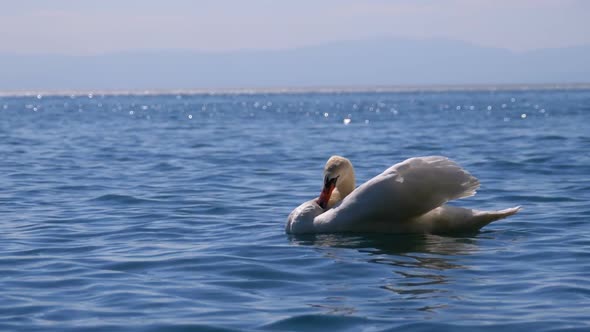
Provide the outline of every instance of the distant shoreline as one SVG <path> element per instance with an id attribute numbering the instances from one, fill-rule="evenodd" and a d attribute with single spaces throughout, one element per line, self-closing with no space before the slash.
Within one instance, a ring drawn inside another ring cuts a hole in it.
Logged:
<path id="1" fill-rule="evenodd" d="M 478 84 L 468 85 L 416 85 L 368 86 L 317 87 L 304 87 L 244 88 L 208 88 L 186 89 L 111 89 L 49 90 L 36 89 L 26 90 L 0 91 L 0 97 L 58 96 L 84 96 L 88 95 L 105 96 L 115 96 L 172 95 L 246 95 L 269 94 L 306 94 L 310 93 L 327 94 L 350 93 L 393 93 L 422 92 L 459 92 L 528 91 L 580 90 L 590 90 L 590 83 L 572 83 L 564 84 L 560 83 L 552 84 Z"/>

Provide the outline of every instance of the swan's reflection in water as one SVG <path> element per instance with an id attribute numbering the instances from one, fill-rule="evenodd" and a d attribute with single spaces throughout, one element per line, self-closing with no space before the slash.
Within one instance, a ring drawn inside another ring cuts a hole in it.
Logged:
<path id="1" fill-rule="evenodd" d="M 388 295 L 382 295 L 377 299 L 370 299 L 388 307 L 387 311 L 424 312 L 433 312 L 446 307 L 452 302 L 461 298 L 455 291 L 457 284 L 462 283 L 455 277 L 470 268 L 464 264 L 466 256 L 478 251 L 477 241 L 482 238 L 480 233 L 479 237 L 468 236 L 456 237 L 429 235 L 376 235 L 315 234 L 311 235 L 291 235 L 290 240 L 294 245 L 313 246 L 324 256 L 336 261 L 343 262 L 353 260 L 389 266 L 387 277 L 367 275 L 364 281 L 367 288 L 386 290 Z M 331 312 L 354 311 L 346 299 L 341 307 L 332 303 Z M 358 285 L 359 280 L 351 280 L 349 283 Z M 353 252 L 342 249 L 354 249 Z"/>
<path id="2" fill-rule="evenodd" d="M 455 237 L 424 234 L 385 235 L 377 234 L 310 234 L 308 235 L 290 235 L 290 239 L 293 244 L 307 246 L 314 246 L 318 248 L 340 248 L 355 249 L 375 257 L 370 259 L 369 262 L 389 264 L 396 266 L 412 266 L 436 269 L 444 269 L 461 268 L 461 266 L 452 263 L 448 256 L 466 255 L 478 250 L 476 238 L 468 236 L 464 237 Z M 414 263 L 409 262 L 401 257 L 413 258 Z"/>

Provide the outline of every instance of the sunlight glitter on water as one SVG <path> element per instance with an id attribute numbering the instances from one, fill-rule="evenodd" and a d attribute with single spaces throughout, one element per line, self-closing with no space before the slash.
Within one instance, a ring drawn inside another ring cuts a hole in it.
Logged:
<path id="1" fill-rule="evenodd" d="M 584 181 L 590 171 L 590 123 L 586 106 L 590 104 L 590 91 L 555 91 L 433 92 L 242 94 L 105 95 L 95 91 L 92 99 L 85 94 L 0 97 L 0 138 L 2 190 L 0 194 L 1 253 L 0 330 L 128 330 L 317 330 L 515 330 L 558 331 L 569 328 L 590 329 L 586 308 L 590 307 L 588 232 L 590 189 Z M 446 154 L 478 177 L 482 184 L 476 196 L 460 201 L 461 205 L 487 209 L 523 204 L 524 210 L 513 218 L 489 225 L 481 233 L 452 236 L 388 236 L 348 235 L 287 236 L 284 231 L 285 218 L 296 205 L 319 195 L 325 159 L 339 153 L 353 160 L 359 185 L 405 157 Z"/>

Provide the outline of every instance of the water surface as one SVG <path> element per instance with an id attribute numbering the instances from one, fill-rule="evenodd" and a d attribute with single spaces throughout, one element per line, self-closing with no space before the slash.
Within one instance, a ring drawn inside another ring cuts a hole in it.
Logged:
<path id="1" fill-rule="evenodd" d="M 590 91 L 561 90 L 555 91 L 390 92 L 107 96 L 100 95 L 0 97 L 0 329 L 26 331 L 112 331 L 201 330 L 312 331 L 341 330 L 357 331 L 418 330 L 485 330 L 583 331 L 590 329 L 590 181 Z M 477 196 L 457 202 L 462 206 L 491 209 L 522 205 L 525 209 L 516 216 L 491 224 L 479 233 L 452 237 L 415 235 L 341 235 L 289 236 L 284 233 L 285 218 L 294 207 L 320 193 L 324 161 L 335 153 L 353 160 L 359 184 L 407 157 L 440 154 L 454 159 L 482 181 Z"/>

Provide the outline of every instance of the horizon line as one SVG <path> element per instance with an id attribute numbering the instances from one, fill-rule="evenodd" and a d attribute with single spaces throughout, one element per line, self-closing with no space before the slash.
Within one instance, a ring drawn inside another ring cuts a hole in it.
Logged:
<path id="1" fill-rule="evenodd" d="M 55 90 L 49 89 L 32 89 L 28 90 L 20 89 L 0 91 L 0 97 L 32 97 L 47 96 L 51 97 L 68 96 L 141 96 L 174 95 L 244 95 L 267 94 L 303 94 L 312 93 L 327 94 L 350 93 L 398 93 L 421 92 L 455 92 L 534 91 L 577 90 L 590 90 L 590 82 L 574 82 L 570 83 L 517 83 L 495 84 L 435 84 L 413 85 L 388 85 L 384 86 L 378 85 L 354 86 L 313 86 L 291 87 L 249 87 L 227 88 L 208 88 L 134 89 L 62 89 Z"/>
<path id="2" fill-rule="evenodd" d="M 117 49 L 83 53 L 75 52 L 71 53 L 53 52 L 24 52 L 4 51 L 0 50 L 0 56 L 24 56 L 28 57 L 43 56 L 76 57 L 94 57 L 118 55 L 133 54 L 150 54 L 166 52 L 177 53 L 188 53 L 198 55 L 210 55 L 267 52 L 283 52 L 294 51 L 345 43 L 356 43 L 380 41 L 397 42 L 449 42 L 460 43 L 479 48 L 500 50 L 507 51 L 514 54 L 522 54 L 540 51 L 590 47 L 590 43 L 576 43 L 558 47 L 552 46 L 537 47 L 526 49 L 515 49 L 507 47 L 496 46 L 492 46 L 471 41 L 460 39 L 436 37 L 420 38 L 414 38 L 394 36 L 373 36 L 373 37 L 350 39 L 336 39 L 299 45 L 285 47 L 267 48 L 239 48 L 217 49 L 203 49 L 182 47 L 166 48 L 151 48 Z"/>

